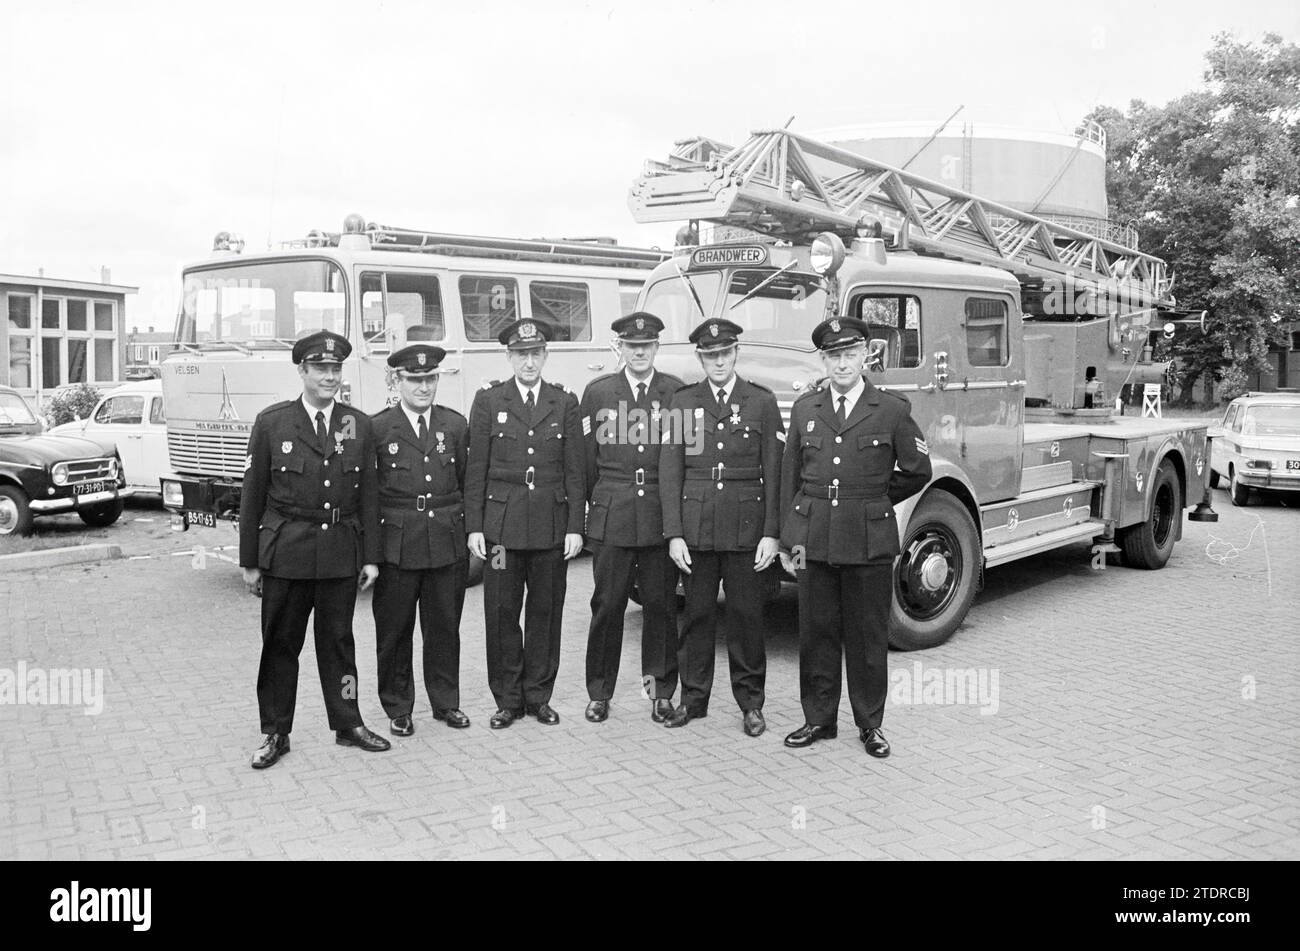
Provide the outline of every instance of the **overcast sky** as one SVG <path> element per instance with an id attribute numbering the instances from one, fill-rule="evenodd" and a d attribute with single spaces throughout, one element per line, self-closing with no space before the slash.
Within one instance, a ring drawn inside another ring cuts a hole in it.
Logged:
<path id="1" fill-rule="evenodd" d="M 1068 132 L 1096 104 L 1161 103 L 1199 86 L 1211 37 L 1221 30 L 1252 40 L 1269 30 L 1300 41 L 1300 4 L 1275 0 L 1047 3 L 874 2 L 481 2 L 453 4 L 369 0 L 190 4 L 0 0 L 0 271 L 97 281 L 101 264 L 111 266 L 113 281 L 141 287 L 128 306 L 128 324 L 171 329 L 182 263 L 205 256 L 217 230 L 239 231 L 252 250 L 320 228 L 337 231 L 350 211 L 390 225 L 450 232 L 515 236 L 614 235 L 627 244 L 668 244 L 675 228 L 635 225 L 626 207 L 627 190 L 646 158 L 665 156 L 674 140 L 699 133 L 737 143 L 752 129 L 782 125 L 792 116 L 797 130 L 888 120 L 939 121 L 963 104 L 962 120 Z"/>

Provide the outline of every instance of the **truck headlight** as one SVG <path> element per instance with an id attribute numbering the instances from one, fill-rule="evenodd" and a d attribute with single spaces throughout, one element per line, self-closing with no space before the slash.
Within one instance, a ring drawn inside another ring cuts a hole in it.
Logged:
<path id="1" fill-rule="evenodd" d="M 53 468 L 51 473 L 52 481 L 57 485 L 62 486 L 67 484 L 68 480 L 68 466 L 64 463 L 58 463 Z"/>
<path id="2" fill-rule="evenodd" d="M 183 504 L 183 492 L 181 484 L 179 482 L 168 480 L 162 480 L 162 495 L 164 505 L 168 507 L 181 507 Z"/>
<path id="3" fill-rule="evenodd" d="M 828 277 L 836 273 L 843 262 L 845 255 L 845 248 L 843 243 L 837 235 L 831 232 L 823 232 L 814 239 L 810 247 L 810 265 L 815 272 Z"/>

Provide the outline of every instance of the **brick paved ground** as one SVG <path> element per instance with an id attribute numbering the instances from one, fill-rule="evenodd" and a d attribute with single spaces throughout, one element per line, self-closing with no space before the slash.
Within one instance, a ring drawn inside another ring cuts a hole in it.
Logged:
<path id="1" fill-rule="evenodd" d="M 490 731 L 479 588 L 468 596 L 462 684 L 472 729 L 455 732 L 429 720 L 426 702 L 417 704 L 417 733 L 380 756 L 335 746 L 326 727 L 310 643 L 304 653 L 293 753 L 268 772 L 253 772 L 246 760 L 259 741 L 254 686 L 258 658 L 257 601 L 244 593 L 233 565 L 209 559 L 204 570 L 168 551 L 231 542 L 228 532 L 168 536 L 163 513 L 135 510 L 109 535 L 131 554 L 157 557 L 0 576 L 0 667 L 103 667 L 107 700 L 99 717 L 65 706 L 0 706 L 0 858 L 675 857 L 736 858 L 1300 858 L 1296 722 L 1300 721 L 1300 511 L 1274 503 L 1237 510 L 1217 491 L 1218 525 L 1191 524 L 1165 571 L 1091 570 L 1083 547 L 994 570 L 964 629 L 940 650 L 890 656 L 896 678 L 921 670 L 975 668 L 998 673 L 997 711 L 984 716 L 977 705 L 890 704 L 884 725 L 896 751 L 886 762 L 869 759 L 856 741 L 845 698 L 839 739 L 800 752 L 783 748 L 781 738 L 800 723 L 793 602 L 781 601 L 772 614 L 767 735 L 744 738 L 725 681 L 724 655 L 710 717 L 674 732 L 652 724 L 638 693 L 636 634 L 629 636 L 611 721 L 597 726 L 583 721 L 582 659 L 591 583 L 589 559 L 573 565 L 556 706 L 564 721 L 551 729 L 529 720 L 503 732 Z M 373 627 L 368 597 L 357 610 L 362 710 L 373 729 L 388 727 L 374 693 Z"/>

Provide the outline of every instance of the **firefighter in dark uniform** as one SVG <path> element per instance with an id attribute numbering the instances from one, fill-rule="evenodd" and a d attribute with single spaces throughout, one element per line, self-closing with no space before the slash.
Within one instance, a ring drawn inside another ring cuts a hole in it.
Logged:
<path id="1" fill-rule="evenodd" d="M 642 682 L 651 699 L 651 719 L 662 723 L 672 712 L 671 698 L 677 686 L 676 575 L 664 538 L 658 482 L 661 436 L 672 394 L 684 384 L 676 377 L 654 370 L 662 321 L 652 314 L 637 311 L 612 323 L 625 369 L 593 379 L 583 394 L 580 409 L 585 446 L 588 495 L 587 536 L 592 545 L 594 589 L 586 659 L 586 680 L 590 701 L 584 716 L 593 723 L 607 719 L 619 668 L 630 585 L 635 579 L 642 601 Z"/>
<path id="2" fill-rule="evenodd" d="M 368 588 L 378 575 L 379 545 L 374 440 L 370 417 L 334 399 L 341 382 L 341 365 L 352 349 L 344 337 L 322 330 L 296 341 L 291 354 L 302 379 L 303 397 L 270 406 L 257 415 L 250 437 L 240 509 L 240 563 L 248 590 L 261 596 L 262 649 L 257 691 L 264 742 L 252 757 L 253 768 L 267 768 L 288 752 L 295 707 L 299 659 L 309 615 L 314 615 L 315 650 L 329 723 L 339 743 L 373 751 L 386 751 L 390 744 L 364 727 L 358 708 L 358 682 L 352 624 L 358 586 Z"/>
<path id="3" fill-rule="evenodd" d="M 812 389 L 794 403 L 783 460 L 781 542 L 798 579 L 800 646 L 800 693 L 806 724 L 785 738 L 785 745 L 799 748 L 836 735 L 843 653 L 853 716 L 868 754 L 888 757 L 891 748 L 880 730 L 887 693 L 887 659 L 893 564 L 901 549 L 893 506 L 923 489 L 932 475 L 927 445 L 904 397 L 876 389 L 862 374 L 866 356 L 867 324 L 855 318 L 832 318 L 816 326 L 811 340 L 821 350 L 830 385 Z"/>
<path id="4" fill-rule="evenodd" d="M 380 571 L 372 602 L 377 638 L 379 695 L 395 736 L 408 736 L 414 732 L 413 633 L 418 609 L 423 642 L 423 678 L 435 719 L 459 729 L 471 724 L 459 707 L 460 625 L 468 574 L 468 558 L 463 496 L 469 427 L 464 415 L 434 402 L 444 348 L 422 342 L 403 347 L 387 359 L 400 401 L 373 417 L 376 444 L 382 547 Z"/>
<path id="5" fill-rule="evenodd" d="M 717 596 L 720 583 L 726 591 L 726 635 L 732 693 L 742 712 L 744 733 L 756 737 L 766 729 L 762 709 L 765 700 L 764 587 L 760 573 L 772 564 L 779 551 L 779 485 L 784 429 L 774 393 L 765 387 L 739 378 L 735 371 L 742 327 L 728 320 L 718 319 L 704 321 L 689 335 L 707 378 L 678 391 L 673 398 L 674 431 L 669 435 L 659 463 L 664 527 L 673 561 L 684 574 L 686 599 L 679 646 L 682 702 L 665 724 L 675 728 L 707 715 L 714 671 Z"/>
<path id="6" fill-rule="evenodd" d="M 506 349 L 515 376 L 504 382 L 488 385 L 476 394 L 470 413 L 470 446 L 465 491 L 469 551 L 486 561 L 483 591 L 489 684 L 499 708 L 489 722 L 493 729 L 505 728 L 526 714 L 549 726 L 560 721 L 549 703 L 558 669 L 567 562 L 582 552 L 585 490 L 584 461 L 577 398 L 572 392 L 541 379 L 552 331 L 548 324 L 526 317 L 507 326 L 497 337 Z M 524 612 L 524 630 L 520 625 L 520 610 Z"/>

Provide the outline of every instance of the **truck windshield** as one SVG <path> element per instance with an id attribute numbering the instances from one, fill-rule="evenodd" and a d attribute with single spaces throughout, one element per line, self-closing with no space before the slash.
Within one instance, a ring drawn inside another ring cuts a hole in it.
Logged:
<path id="1" fill-rule="evenodd" d="M 262 343 L 291 343 L 302 335 L 322 328 L 347 336 L 346 305 L 342 273 L 334 263 L 321 260 L 271 262 L 190 270 L 184 275 L 184 289 L 176 336 L 178 342 L 198 345 L 224 343 L 255 345 Z"/>
<path id="2" fill-rule="evenodd" d="M 706 271 L 684 272 L 686 280 L 694 287 L 707 317 L 722 317 L 735 322 L 745 329 L 743 340 L 809 347 L 809 333 L 822 318 L 825 306 L 825 292 L 817 275 L 788 271 L 773 277 L 777 269 L 740 269 L 732 271 Z M 703 318 L 682 276 L 675 275 L 658 280 L 646 293 L 644 309 L 664 321 L 665 329 L 661 336 L 665 342 L 684 341 Z M 719 291 L 726 280 L 726 294 L 719 299 Z"/>

